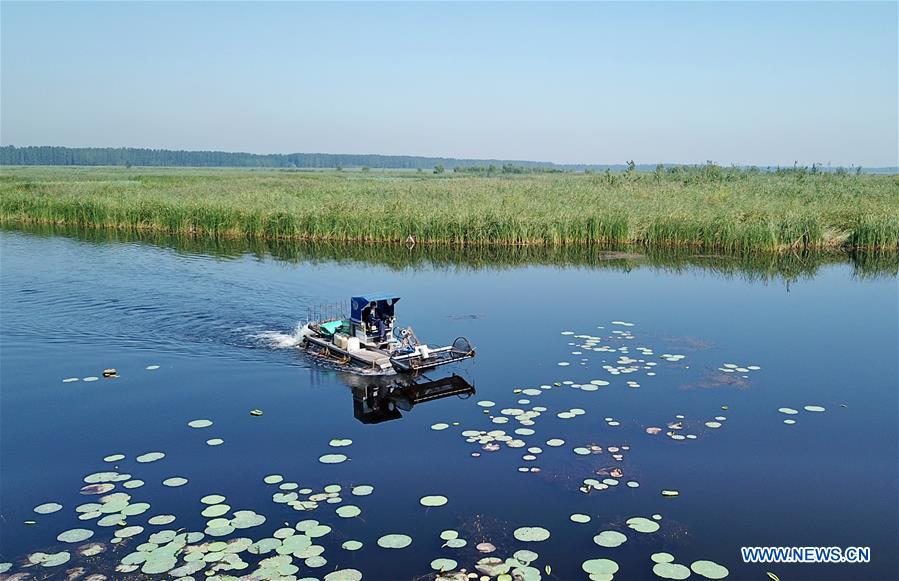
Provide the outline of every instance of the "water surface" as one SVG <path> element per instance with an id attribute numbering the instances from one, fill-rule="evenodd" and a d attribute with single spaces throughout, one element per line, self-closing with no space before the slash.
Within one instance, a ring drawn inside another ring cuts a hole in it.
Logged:
<path id="1" fill-rule="evenodd" d="M 111 568 L 156 529 L 204 530 L 201 497 L 218 492 L 235 510 L 248 509 L 267 516 L 265 524 L 224 537 L 268 538 L 279 527 L 312 517 L 334 528 L 320 540 L 328 564 L 311 570 L 298 558 L 299 576 L 322 577 L 334 569 L 357 568 L 369 579 L 409 579 L 429 573 L 431 559 L 447 556 L 470 570 L 480 557 L 473 545 L 489 540 L 502 559 L 525 547 L 540 554 L 534 566 L 558 579 L 583 579 L 582 561 L 604 557 L 620 564 L 619 579 L 653 579 L 651 553 L 668 551 L 683 565 L 704 558 L 727 566 L 733 579 L 760 578 L 772 570 L 785 579 L 892 579 L 897 573 L 897 301 L 894 257 L 854 261 L 775 258 L 762 262 L 730 257 L 664 258 L 626 254 L 491 256 L 400 248 L 383 252 L 288 245 L 293 251 L 192 245 L 2 231 L 0 356 L 0 559 L 20 569 L 20 563 L 32 551 L 75 550 L 55 540 L 59 532 L 78 527 L 96 531 L 91 541 L 108 542 L 115 529 L 76 519 L 75 507 L 98 498 L 79 494 L 85 475 L 114 468 L 103 457 L 123 453 L 117 468 L 147 482 L 128 493 L 153 508 L 127 521 L 147 530 L 91 560 L 74 557 L 51 575 L 76 566 L 124 579 Z M 311 306 L 343 300 L 355 292 L 400 290 L 399 317 L 430 344 L 467 336 L 479 350 L 477 358 L 456 368 L 477 393 L 424 403 L 390 421 L 363 423 L 354 414 L 354 396 L 344 375 L 316 364 L 291 347 L 297 323 Z M 869 565 L 745 565 L 738 553 L 744 545 L 871 546 L 873 558 Z M 359 518 L 340 519 L 330 503 L 304 513 L 271 501 L 279 487 L 262 483 L 272 473 L 317 491 L 327 484 L 373 484 L 374 495 L 342 499 L 363 509 Z M 461 431 L 498 429 L 543 449 L 535 461 L 523 461 L 524 447 L 488 451 L 462 437 Z M 514 436 L 518 423 L 493 424 L 501 409 L 544 407 L 531 436 Z M 541 526 L 552 532 L 548 541 L 523 544 L 511 532 L 521 526 Z M 579 490 L 584 478 L 606 478 L 617 467 L 621 484 L 587 494 Z M 625 526 L 628 517 L 661 515 L 659 532 L 642 534 Z M 407 549 L 387 551 L 375 543 L 386 533 L 407 533 L 414 541 Z M 615 549 L 596 546 L 592 537 L 604 530 L 622 531 L 629 540 Z M 603 338 L 599 344 L 628 353 L 587 351 L 566 331 Z M 463 549 L 441 548 L 440 531 L 455 529 L 469 542 Z M 675 441 L 664 434 L 678 414 L 693 440 Z M 642 360 L 632 374 L 609 374 L 622 355 Z M 120 378 L 62 383 L 64 378 L 97 376 L 107 367 L 117 368 Z M 446 495 L 447 506 L 426 509 L 418 503 L 423 495 Z M 166 452 L 163 461 L 138 465 L 134 456 L 155 450 Z M 147 526 L 147 518 L 160 513 L 178 516 L 170 526 Z M 31 508 L 49 501 L 65 506 L 57 513 L 37 516 Z M 318 457 L 336 451 L 350 457 L 344 464 L 322 465 Z M 596 378 L 610 383 L 594 392 L 571 387 Z M 750 372 L 723 373 L 718 369 L 728 363 L 761 368 Z M 795 425 L 784 425 L 781 406 L 799 409 Z M 180 488 L 163 487 L 162 480 L 176 475 L 190 480 Z M 210 428 L 190 429 L 186 423 L 202 417 L 214 421 Z M 601 446 L 602 454 L 575 455 L 573 447 Z M 365 543 L 359 552 L 340 548 L 350 538 Z M 351 447 L 329 448 L 333 438 L 353 439 Z M 570 522 L 573 512 L 592 516 L 587 525 Z M 556 417 L 573 407 L 587 412 L 570 419 Z M 544 385 L 539 397 L 512 393 Z M 720 428 L 705 427 L 716 416 L 726 416 Z M 459 423 L 439 432 L 430 427 L 439 422 Z M 620 462 L 607 449 L 627 447 Z M 823 405 L 824 413 L 805 412 L 804 405 Z M 677 489 L 677 498 L 662 498 L 661 489 Z M 487 415 L 477 401 L 497 402 Z M 566 441 L 560 448 L 544 444 L 552 437 Z M 662 354 L 685 355 L 679 362 L 662 359 Z M 664 428 L 658 436 L 644 432 L 653 425 Z M 207 446 L 208 438 L 223 438 L 222 446 Z"/>

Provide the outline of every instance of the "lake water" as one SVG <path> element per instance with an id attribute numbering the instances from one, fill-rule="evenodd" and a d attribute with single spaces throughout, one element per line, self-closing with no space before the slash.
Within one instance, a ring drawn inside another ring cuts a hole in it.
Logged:
<path id="1" fill-rule="evenodd" d="M 313 540 L 325 561 L 292 557 L 296 578 L 323 578 L 334 570 L 357 569 L 368 579 L 425 579 L 435 558 L 450 558 L 469 571 L 484 557 L 508 558 L 523 548 L 539 555 L 522 574 L 530 578 L 583 579 L 582 562 L 608 558 L 619 565 L 615 579 L 654 579 L 652 554 L 668 551 L 680 565 L 708 559 L 727 567 L 730 579 L 764 579 L 767 570 L 785 579 L 894 579 L 897 575 L 897 412 L 897 286 L 894 257 L 879 257 L 873 273 L 860 262 L 770 259 L 753 262 L 711 256 L 668 261 L 625 254 L 495 255 L 399 248 L 388 251 L 281 246 L 274 257 L 263 250 L 2 231 L 0 326 L 0 561 L 38 578 L 64 578 L 73 567 L 115 579 L 140 578 L 113 568 L 157 531 L 205 531 L 202 497 L 219 493 L 233 511 L 252 510 L 266 522 L 202 541 L 269 538 L 279 529 L 312 518 L 332 529 Z M 431 345 L 467 336 L 477 349 L 477 357 L 431 379 L 457 371 L 477 392 L 422 403 L 377 423 L 361 422 L 349 382 L 361 399 L 366 383 L 319 365 L 294 348 L 296 326 L 311 306 L 378 289 L 399 291 L 398 318 Z M 145 529 L 115 545 L 109 542 L 122 525 L 98 526 L 98 517 L 79 521 L 75 508 L 101 497 L 79 493 L 87 475 L 112 470 L 146 482 L 138 488 L 114 487 L 150 509 L 123 522 Z M 740 546 L 870 546 L 870 564 L 743 564 Z M 272 497 L 293 492 L 291 482 L 316 494 L 332 483 L 342 487 L 336 498 L 303 512 Z M 70 553 L 70 561 L 55 567 L 22 567 L 34 551 Z M 501 430 L 513 440 L 486 442 L 467 442 L 466 430 Z M 513 532 L 522 527 L 542 527 L 551 533 L 546 541 L 521 542 Z M 377 539 L 392 532 L 413 538 L 407 549 L 380 548 Z M 600 546 L 593 539 L 602 531 L 621 531 L 628 540 L 616 548 Z M 75 527 L 94 531 L 87 541 L 63 544 L 56 536 Z M 247 575 L 266 557 L 239 552 L 248 567 L 221 575 Z M 638 532 L 625 523 L 636 516 L 659 524 L 656 532 Z M 106 545 L 103 554 L 82 558 L 77 548 L 92 541 Z M 440 533 L 455 530 L 467 545 L 444 548 Z M 418 500 L 427 495 L 445 495 L 447 505 L 426 508 Z M 158 462 L 138 463 L 135 457 L 155 450 L 166 454 Z M 337 465 L 318 462 L 324 454 L 344 454 L 350 459 Z M 604 489 L 582 486 L 590 478 L 618 480 Z M 357 505 L 362 514 L 342 519 L 334 509 Z M 38 515 L 32 508 L 52 501 L 63 509 Z M 86 382 L 112 366 L 121 377 Z M 175 515 L 171 525 L 148 524 L 156 515 Z M 349 492 L 358 484 L 375 487 L 367 497 Z M 489 556 L 474 549 L 482 541 L 497 546 Z M 171 476 L 189 480 L 181 487 L 162 485 Z M 341 548 L 348 539 L 362 541 L 359 551 Z M 187 427 L 195 419 L 210 419 L 210 428 Z M 330 447 L 332 439 L 351 439 L 350 446 Z M 590 516 L 588 523 L 571 522 L 572 513 Z M 268 475 L 283 475 L 283 483 L 265 484 Z"/>

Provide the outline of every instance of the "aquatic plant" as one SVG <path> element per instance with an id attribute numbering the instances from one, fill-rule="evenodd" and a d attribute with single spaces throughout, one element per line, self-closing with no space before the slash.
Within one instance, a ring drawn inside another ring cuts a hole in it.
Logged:
<path id="1" fill-rule="evenodd" d="M 213 238 L 285 239 L 396 242 L 453 245 L 536 245 L 553 246 L 635 243 L 655 247 L 683 246 L 731 251 L 822 248 L 899 249 L 899 197 L 896 176 L 819 174 L 803 175 L 735 171 L 727 181 L 666 173 L 662 178 L 638 173 L 613 182 L 588 174 L 547 174 L 487 176 L 463 175 L 420 177 L 405 173 L 353 175 L 337 172 L 290 172 L 242 170 L 66 168 L 4 168 L 0 180 L 0 222 L 54 224 L 176 233 Z"/>

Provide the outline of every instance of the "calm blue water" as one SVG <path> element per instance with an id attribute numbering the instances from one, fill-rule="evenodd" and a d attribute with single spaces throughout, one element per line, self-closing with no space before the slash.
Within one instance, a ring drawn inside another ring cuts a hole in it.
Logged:
<path id="1" fill-rule="evenodd" d="M 859 280 L 849 265 L 823 266 L 812 279 L 754 281 L 695 268 L 676 272 L 645 267 L 629 270 L 544 266 L 491 269 L 428 267 L 392 269 L 360 262 L 284 262 L 254 255 L 225 259 L 138 243 L 95 243 L 5 231 L 0 234 L 0 514 L 0 560 L 14 563 L 14 569 L 62 579 L 73 566 L 123 579 L 112 567 L 157 529 L 204 530 L 201 496 L 221 493 L 234 510 L 248 509 L 267 516 L 265 524 L 224 537 L 266 538 L 279 528 L 311 517 L 333 528 L 319 540 L 328 564 L 314 570 L 295 558 L 300 578 L 352 567 L 369 579 L 410 579 L 428 574 L 433 558 L 450 557 L 470 571 L 481 555 L 473 545 L 491 541 L 502 559 L 523 548 L 535 551 L 543 578 L 580 579 L 585 559 L 609 558 L 621 565 L 615 579 L 653 579 L 651 553 L 669 551 L 683 565 L 704 558 L 728 567 L 731 579 L 761 579 L 771 570 L 784 579 L 892 579 L 897 577 L 897 279 Z M 399 318 L 432 345 L 466 335 L 478 349 L 477 358 L 456 368 L 477 393 L 420 404 L 397 420 L 368 426 L 354 418 L 352 393 L 340 373 L 320 367 L 286 345 L 309 305 L 344 299 L 356 291 L 400 290 Z M 69 528 L 95 530 L 90 542 L 108 543 L 115 529 L 76 519 L 75 507 L 99 498 L 79 494 L 85 475 L 114 468 L 102 458 L 117 453 L 127 455 L 117 468 L 147 483 L 126 492 L 153 508 L 126 521 L 147 530 L 87 561 L 55 538 Z M 866 565 L 746 565 L 738 553 L 744 545 L 871 546 L 872 562 Z M 319 492 L 327 484 L 373 484 L 374 494 L 359 498 L 342 491 L 343 503 L 361 507 L 361 517 L 343 520 L 324 502 L 313 512 L 299 512 L 271 500 L 278 487 L 262 483 L 271 473 Z M 477 401 L 494 400 L 493 417 L 505 408 L 547 407 L 523 441 L 543 449 L 535 461 L 522 460 L 526 447 L 485 451 L 459 434 L 463 430 L 504 430 L 512 436 L 519 423 L 494 424 Z M 55 568 L 20 568 L 29 552 L 72 551 L 72 561 Z M 593 393 L 563 385 L 529 398 L 512 390 L 596 379 L 611 382 Z M 628 346 L 628 354 L 585 351 L 565 330 L 604 338 L 599 345 Z M 606 371 L 622 354 L 658 364 L 624 376 Z M 623 472 L 619 485 L 587 494 L 578 490 L 584 478 L 604 479 L 615 467 Z M 552 532 L 545 542 L 520 543 L 511 533 L 521 526 L 541 526 Z M 398 551 L 379 548 L 375 541 L 387 532 L 410 535 L 412 546 Z M 595 545 L 592 537 L 605 529 L 625 532 L 629 541 L 614 549 Z M 661 514 L 658 533 L 630 531 L 627 518 Z M 695 440 L 675 441 L 664 434 L 679 413 Z M 440 531 L 455 529 L 469 542 L 463 549 L 441 548 Z M 121 378 L 63 383 L 63 378 L 97 376 L 107 367 L 118 368 Z M 717 370 L 726 363 L 761 366 L 759 371 L 726 374 Z M 445 495 L 447 506 L 426 509 L 418 504 L 423 495 Z M 157 463 L 135 464 L 135 456 L 154 450 L 167 454 Z M 345 453 L 351 460 L 331 466 L 317 462 L 326 453 Z M 33 513 L 33 506 L 58 501 L 64 509 L 44 516 Z M 177 515 L 171 526 L 150 526 L 146 518 L 158 514 Z M 595 443 L 604 453 L 579 457 L 571 449 Z M 161 484 L 169 476 L 185 476 L 189 484 L 174 489 Z M 210 428 L 190 429 L 186 423 L 199 417 L 214 420 Z M 587 412 L 569 420 L 555 415 L 573 407 Z M 329 448 L 332 438 L 352 438 L 349 448 Z M 340 548 L 350 538 L 365 544 L 355 553 Z M 717 430 L 703 424 L 719 415 L 727 418 Z M 585 525 L 569 521 L 573 512 L 591 516 Z M 619 462 L 605 448 L 627 446 Z M 460 423 L 441 432 L 429 428 L 437 422 Z M 686 355 L 679 363 L 659 358 L 665 353 Z M 824 405 L 825 413 L 805 412 L 804 405 Z M 662 498 L 661 489 L 678 489 L 677 498 Z M 780 406 L 800 410 L 794 417 L 780 414 Z M 560 448 L 545 445 L 551 437 L 566 441 Z M 207 438 L 224 438 L 222 446 L 206 446 Z M 664 428 L 658 436 L 644 432 L 650 425 Z M 540 467 L 539 473 L 517 471 L 524 465 Z"/>

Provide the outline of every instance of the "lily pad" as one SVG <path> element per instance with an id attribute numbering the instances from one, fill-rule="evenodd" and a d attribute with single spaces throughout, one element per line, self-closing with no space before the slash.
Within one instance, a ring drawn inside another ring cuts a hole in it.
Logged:
<path id="1" fill-rule="evenodd" d="M 372 494 L 374 487 L 369 485 L 359 485 L 352 488 L 351 493 L 356 496 L 366 496 Z"/>
<path id="2" fill-rule="evenodd" d="M 355 551 L 361 549 L 363 545 L 363 543 L 359 541 L 355 540 L 349 540 L 344 542 L 341 546 L 344 550 Z"/>
<path id="3" fill-rule="evenodd" d="M 402 549 L 407 547 L 412 543 L 412 538 L 403 534 L 388 534 L 379 538 L 377 542 L 378 546 L 389 549 Z"/>
<path id="4" fill-rule="evenodd" d="M 437 431 L 441 431 L 446 429 L 450 427 L 448 423 L 439 422 L 441 423 L 436 423 L 432 425 L 431 424 L 431 429 Z"/>
<path id="5" fill-rule="evenodd" d="M 593 538 L 594 542 L 599 546 L 611 548 L 617 547 L 627 541 L 626 535 L 616 531 L 603 531 Z"/>
<path id="6" fill-rule="evenodd" d="M 201 513 L 202 517 L 211 518 L 220 517 L 228 513 L 231 509 L 230 505 L 224 504 L 217 504 L 215 505 L 211 505 L 204 509 Z"/>
<path id="7" fill-rule="evenodd" d="M 433 570 L 443 572 L 450 571 L 456 568 L 458 565 L 457 561 L 447 558 L 439 558 L 434 560 L 429 564 Z"/>
<path id="8" fill-rule="evenodd" d="M 122 454 L 114 454 L 105 457 L 102 459 L 106 462 L 116 462 L 124 459 L 126 457 Z"/>
<path id="9" fill-rule="evenodd" d="M 638 532 L 645 533 L 652 533 L 659 530 L 660 526 L 657 522 L 641 517 L 632 517 L 626 521 L 626 525 L 630 528 Z"/>
<path id="10" fill-rule="evenodd" d="M 173 515 L 157 515 L 148 519 L 148 524 L 156 526 L 163 526 L 171 523 L 175 521 L 176 517 Z"/>
<path id="11" fill-rule="evenodd" d="M 607 559 L 591 559 L 582 563 L 582 569 L 590 575 L 614 575 L 619 569 L 619 565 L 614 561 Z"/>
<path id="12" fill-rule="evenodd" d="M 559 447 L 565 445 L 565 441 L 561 439 L 555 438 L 546 441 L 546 445 L 548 446 L 555 447 Z"/>
<path id="13" fill-rule="evenodd" d="M 324 581 L 361 581 L 363 577 L 362 573 L 355 569 L 340 569 L 324 575 Z"/>
<path id="14" fill-rule="evenodd" d="M 38 514 L 49 514 L 54 513 L 62 509 L 63 507 L 62 505 L 54 502 L 48 502 L 34 507 L 33 511 Z"/>
<path id="15" fill-rule="evenodd" d="M 439 507 L 447 504 L 448 500 L 445 496 L 435 495 L 431 495 L 429 496 L 425 496 L 420 499 L 420 504 L 427 507 Z"/>
<path id="16" fill-rule="evenodd" d="M 190 421 L 187 425 L 192 428 L 196 428 L 196 429 L 209 427 L 209 426 L 213 425 L 213 421 L 206 419 L 199 419 Z"/>
<path id="17" fill-rule="evenodd" d="M 163 485 L 169 487 L 179 487 L 184 485 L 188 483 L 188 479 L 181 477 L 171 477 L 166 479 L 162 483 Z"/>
<path id="18" fill-rule="evenodd" d="M 667 579 L 680 580 L 687 579 L 690 575 L 690 569 L 683 565 L 674 563 L 665 562 L 661 563 L 658 563 L 653 566 L 653 573 L 659 577 Z"/>
<path id="19" fill-rule="evenodd" d="M 280 483 L 284 480 L 283 476 L 274 474 L 264 477 L 263 481 L 267 484 L 276 484 Z"/>
<path id="20" fill-rule="evenodd" d="M 584 523 L 588 523 L 591 519 L 591 517 L 585 514 L 576 513 L 569 516 L 572 522 L 583 524 Z"/>
<path id="21" fill-rule="evenodd" d="M 669 563 L 674 561 L 674 557 L 672 554 L 665 552 L 660 552 L 651 554 L 651 560 L 656 563 Z"/>
<path id="22" fill-rule="evenodd" d="M 336 447 L 344 447 L 349 446 L 354 442 L 350 439 L 333 439 L 329 441 L 329 446 Z"/>
<path id="23" fill-rule="evenodd" d="M 342 454 L 327 454 L 319 457 L 319 462 L 325 464 L 335 464 L 344 462 L 348 459 L 346 455 Z"/>
<path id="24" fill-rule="evenodd" d="M 544 541 L 550 537 L 550 533 L 547 529 L 540 527 L 520 527 L 513 532 L 513 536 L 518 540 L 524 542 L 539 542 Z"/>
<path id="25" fill-rule="evenodd" d="M 722 579 L 728 576 L 729 572 L 727 568 L 714 562 L 706 560 L 699 560 L 694 562 L 690 565 L 690 569 L 697 574 L 710 579 Z"/>
<path id="26" fill-rule="evenodd" d="M 157 461 L 165 457 L 165 454 L 161 452 L 151 452 L 138 456 L 136 459 L 137 462 L 142 463 L 147 463 Z"/>
<path id="27" fill-rule="evenodd" d="M 220 438 L 207 439 L 206 444 L 210 446 L 218 446 L 223 444 L 224 440 Z"/>
<path id="28" fill-rule="evenodd" d="M 74 543 L 81 542 L 93 536 L 94 532 L 87 529 L 75 528 L 77 529 L 71 529 L 59 534 L 57 540 L 68 543 Z"/>
<path id="29" fill-rule="evenodd" d="M 352 505 L 345 505 L 336 509 L 336 514 L 343 518 L 352 518 L 357 516 L 362 513 L 359 507 Z"/>
<path id="30" fill-rule="evenodd" d="M 220 504 L 226 500 L 226 497 L 218 494 L 211 494 L 201 498 L 200 502 L 207 505 L 211 505 Z"/>
<path id="31" fill-rule="evenodd" d="M 814 405 L 807 405 L 802 408 L 806 411 L 811 412 L 818 412 L 818 413 L 827 411 L 826 410 L 826 408 L 822 406 Z"/>

